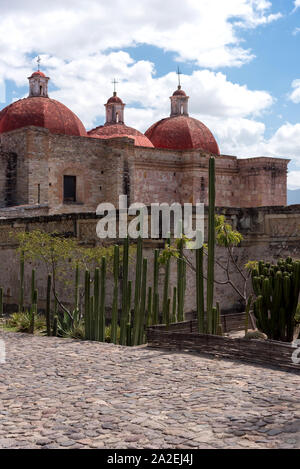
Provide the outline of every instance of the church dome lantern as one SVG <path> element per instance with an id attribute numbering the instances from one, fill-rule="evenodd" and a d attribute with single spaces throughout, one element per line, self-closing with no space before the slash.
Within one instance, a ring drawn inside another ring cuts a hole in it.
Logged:
<path id="1" fill-rule="evenodd" d="M 170 98 L 171 104 L 171 108 L 170 117 L 162 119 L 151 126 L 145 133 L 148 138 L 156 148 L 161 148 L 177 150 L 185 150 L 200 149 L 216 155 L 220 154 L 218 145 L 211 131 L 199 120 L 189 117 L 188 108 L 189 97 L 181 87 L 180 78 L 180 72 L 178 71 L 179 80 L 178 87 Z"/>
<path id="2" fill-rule="evenodd" d="M 42 127 L 48 129 L 51 133 L 75 136 L 87 136 L 86 129 L 78 117 L 68 108 L 60 102 L 48 97 L 48 83 L 50 78 L 38 69 L 28 78 L 29 82 L 29 97 L 14 102 L 0 111 L 0 133 L 12 131 L 23 127 L 32 126 Z"/>
<path id="3" fill-rule="evenodd" d="M 116 80 L 114 80 L 114 89 L 113 96 L 109 98 L 105 105 L 106 111 L 106 120 L 105 124 L 89 131 L 88 134 L 91 138 L 97 138 L 106 139 L 127 137 L 133 139 L 136 146 L 149 147 L 153 147 L 153 145 L 147 137 L 136 129 L 127 126 L 124 122 L 124 111 L 126 104 L 118 96 L 115 88 Z"/>

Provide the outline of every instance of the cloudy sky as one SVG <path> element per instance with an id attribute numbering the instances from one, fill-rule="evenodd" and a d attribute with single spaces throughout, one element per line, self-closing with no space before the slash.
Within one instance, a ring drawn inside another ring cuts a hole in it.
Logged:
<path id="1" fill-rule="evenodd" d="M 155 121 L 169 114 L 169 97 L 177 85 L 176 69 L 178 64 L 182 72 L 182 86 L 190 97 L 190 114 L 204 122 L 213 132 L 223 153 L 241 157 L 258 156 L 277 156 L 291 158 L 289 181 L 289 189 L 300 188 L 300 0 L 129 0 L 50 0 L 0 0 L 0 109 L 15 100 L 27 95 L 27 77 L 36 67 L 36 58 L 39 54 L 42 59 L 41 69 L 51 77 L 50 95 L 72 108 L 88 129 L 104 123 L 104 104 L 113 91 L 112 78 L 118 79 L 118 94 L 127 103 L 125 118 L 127 124 L 144 131 Z"/>

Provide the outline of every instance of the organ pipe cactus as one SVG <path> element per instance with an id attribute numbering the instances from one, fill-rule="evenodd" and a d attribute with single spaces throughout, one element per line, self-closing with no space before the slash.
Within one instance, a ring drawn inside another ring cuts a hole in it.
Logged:
<path id="1" fill-rule="evenodd" d="M 85 332 L 85 337 L 88 341 L 91 337 L 90 322 L 90 273 L 87 269 L 85 272 L 85 303 L 84 312 Z"/>
<path id="2" fill-rule="evenodd" d="M 213 331 L 213 314 L 212 307 L 213 309 L 214 291 L 214 273 L 215 251 L 215 158 L 211 157 L 209 161 L 209 204 L 208 227 L 208 258 L 207 281 L 207 331 L 210 335 Z"/>
<path id="3" fill-rule="evenodd" d="M 181 256 L 177 261 L 177 295 L 178 299 L 177 314 L 177 318 L 178 322 L 180 322 L 184 320 L 184 305 L 185 283 L 185 262 L 184 260 Z"/>
<path id="4" fill-rule="evenodd" d="M 35 283 L 36 275 L 36 270 L 34 269 L 32 269 L 31 286 L 31 304 L 35 303 L 34 302 L 35 289 L 36 289 Z"/>
<path id="5" fill-rule="evenodd" d="M 155 248 L 154 255 L 154 271 L 153 288 L 152 317 L 152 323 L 153 325 L 158 324 L 159 317 L 158 304 L 157 306 L 156 296 L 158 293 L 158 286 L 159 266 L 159 250 Z"/>
<path id="6" fill-rule="evenodd" d="M 32 303 L 30 309 L 30 320 L 29 333 L 34 334 L 35 320 L 35 316 L 37 313 L 37 308 L 38 292 L 36 288 L 33 292 L 32 299 Z"/>
<path id="7" fill-rule="evenodd" d="M 128 316 L 128 282 L 129 260 L 129 240 L 127 237 L 124 242 L 123 253 L 123 271 L 122 273 L 123 277 L 122 282 L 123 280 L 122 297 L 122 308 L 120 324 L 120 345 L 126 345 L 127 326 Z"/>
<path id="8" fill-rule="evenodd" d="M 296 313 L 299 300 L 300 286 L 300 261 L 293 261 L 290 257 L 285 260 L 279 260 L 276 265 L 259 261 L 258 268 L 252 271 L 252 283 L 254 292 L 257 298 L 254 303 L 254 312 L 257 328 L 268 336 L 269 339 L 278 340 L 289 342 L 293 341 L 296 322 Z"/>
<path id="9" fill-rule="evenodd" d="M 168 257 L 165 264 L 165 274 L 164 283 L 163 304 L 163 324 L 166 324 L 167 318 L 167 310 L 168 306 L 169 290 L 170 270 L 171 257 Z M 167 241 L 167 246 L 170 246 L 171 242 L 169 237 Z"/>
<path id="10" fill-rule="evenodd" d="M 143 252 L 142 245 L 142 239 L 140 236 L 137 243 L 136 264 L 135 286 L 134 309 L 133 337 L 133 345 L 138 345 L 139 341 L 140 329 L 140 298 L 141 294 L 142 272 L 142 268 L 143 260 L 142 256 Z"/>
<path id="11" fill-rule="evenodd" d="M 173 294 L 172 311 L 172 315 L 171 322 L 174 323 L 175 323 L 177 318 L 176 314 L 177 308 L 177 287 L 173 287 Z"/>
<path id="12" fill-rule="evenodd" d="M 24 251 L 21 252 L 20 261 L 20 291 L 19 310 L 21 312 L 23 312 L 24 306 Z"/>
<path id="13" fill-rule="evenodd" d="M 113 272 L 114 280 L 113 303 L 112 309 L 111 332 L 111 341 L 116 344 L 117 342 L 117 331 L 118 309 L 118 290 L 119 268 L 119 247 L 117 244 L 114 248 L 114 263 Z"/>
<path id="14" fill-rule="evenodd" d="M 148 294 L 147 311 L 147 326 L 151 326 L 152 324 L 152 289 L 151 285 L 148 289 Z"/>
<path id="15" fill-rule="evenodd" d="M 127 314 L 126 333 L 126 344 L 127 346 L 131 346 L 132 344 L 132 333 L 131 314 L 131 308 L 132 290 L 132 280 L 128 281 L 127 296 Z"/>
<path id="16" fill-rule="evenodd" d="M 75 270 L 75 290 L 74 307 L 75 311 L 78 311 L 79 309 L 79 279 L 80 275 L 79 266 L 77 263 Z"/>
<path id="17" fill-rule="evenodd" d="M 94 339 L 99 342 L 99 324 L 100 304 L 100 272 L 99 268 L 95 268 L 94 279 Z"/>
<path id="18" fill-rule="evenodd" d="M 205 333 L 204 322 L 204 317 L 205 313 L 204 308 L 204 287 L 203 264 L 203 247 L 196 250 L 196 292 L 197 308 L 198 330 L 199 333 Z"/>
<path id="19" fill-rule="evenodd" d="M 46 324 L 47 336 L 51 336 L 51 292 L 52 278 L 50 274 L 48 275 L 47 284 L 47 290 L 46 309 Z"/>
<path id="20" fill-rule="evenodd" d="M 144 339 L 145 316 L 146 312 L 146 303 L 147 281 L 147 270 L 148 262 L 146 258 L 144 258 L 143 261 L 142 279 L 141 294 L 140 304 L 139 315 L 139 344 L 143 343 Z"/>
<path id="21" fill-rule="evenodd" d="M 4 316 L 3 315 L 3 289 L 1 286 L 0 291 L 0 317 Z"/>
<path id="22" fill-rule="evenodd" d="M 106 289 L 106 258 L 102 256 L 101 267 L 100 288 L 100 302 L 99 319 L 98 323 L 99 331 L 99 341 L 104 342 L 105 340 L 105 321 Z"/>

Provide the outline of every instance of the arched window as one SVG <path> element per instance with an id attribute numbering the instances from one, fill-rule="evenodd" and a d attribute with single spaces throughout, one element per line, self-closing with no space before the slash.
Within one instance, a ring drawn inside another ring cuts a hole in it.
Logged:
<path id="1" fill-rule="evenodd" d="M 180 109 L 180 114 L 183 114 L 184 112 L 184 108 L 183 104 L 181 104 Z"/>
<path id="2" fill-rule="evenodd" d="M 116 116 L 116 123 L 119 123 L 119 114 L 117 111 Z"/>

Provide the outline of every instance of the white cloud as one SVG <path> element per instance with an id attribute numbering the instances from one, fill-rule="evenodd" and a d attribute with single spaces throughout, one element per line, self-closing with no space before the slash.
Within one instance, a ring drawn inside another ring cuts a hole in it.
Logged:
<path id="1" fill-rule="evenodd" d="M 294 0 L 294 11 L 298 8 L 300 7 L 300 0 Z"/>
<path id="2" fill-rule="evenodd" d="M 104 121 L 104 104 L 112 91 L 111 79 L 115 77 L 119 79 L 118 93 L 127 104 L 125 117 L 126 123 L 144 131 L 154 122 L 169 115 L 169 97 L 176 87 L 177 80 L 174 72 L 157 78 L 154 64 L 147 60 L 134 61 L 122 48 L 144 44 L 148 44 L 174 53 L 177 60 L 191 61 L 199 66 L 212 69 L 227 66 L 240 66 L 254 58 L 252 52 L 243 45 L 243 29 L 260 27 L 280 18 L 280 13 L 270 13 L 271 1 L 260 0 L 131 0 L 130 4 L 121 0 L 110 2 L 102 0 L 54 0 L 37 4 L 36 0 L 11 0 L 1 2 L 0 35 L 0 79 L 11 79 L 19 86 L 25 85 L 34 65 L 30 56 L 40 54 L 43 58 L 42 69 L 50 75 L 52 84 L 56 87 L 50 94 L 71 108 L 83 121 L 88 129 Z M 182 77 L 183 87 L 190 96 L 190 115 L 200 119 L 214 132 L 223 154 L 232 154 L 240 157 L 259 156 L 280 156 L 293 157 L 300 163 L 300 124 L 284 123 L 270 139 L 265 138 L 265 125 L 261 120 L 263 113 L 269 109 L 274 101 L 269 92 L 262 90 L 251 90 L 246 86 L 230 82 L 224 73 L 219 73 L 209 70 L 199 70 Z M 295 79 L 289 98 L 298 103 L 298 83 Z M 300 6 L 300 0 L 296 0 L 295 7 Z"/>
<path id="3" fill-rule="evenodd" d="M 118 86 L 119 95 L 127 105 L 126 110 L 126 122 L 134 125 L 142 130 L 146 130 L 153 122 L 170 114 L 170 95 L 177 87 L 177 77 L 175 72 L 156 78 L 154 66 L 150 61 L 133 61 L 129 54 L 124 52 L 119 52 L 106 55 L 101 54 L 74 60 L 70 63 L 66 63 L 57 58 L 43 57 L 44 64 L 48 64 L 46 70 L 52 78 L 52 82 L 58 90 L 52 92 L 51 96 L 63 102 L 78 114 L 88 128 L 104 117 L 104 104 L 112 92 L 111 79 L 115 76 L 120 82 Z M 250 90 L 244 85 L 235 84 L 229 81 L 223 73 L 217 73 L 206 70 L 192 72 L 192 75 L 182 75 L 183 87 L 190 96 L 190 113 L 194 115 L 208 116 L 218 118 L 243 118 L 247 116 L 257 116 L 271 106 L 273 102 L 272 96 L 267 91 Z"/>
<path id="4" fill-rule="evenodd" d="M 288 188 L 292 190 L 296 189 L 300 189 L 300 171 L 290 171 L 288 174 Z"/>
<path id="5" fill-rule="evenodd" d="M 292 85 L 293 90 L 288 96 L 291 101 L 295 103 L 300 103 L 300 79 L 293 80 L 291 87 Z"/>
<path id="6" fill-rule="evenodd" d="M 253 56 L 250 51 L 242 47 L 241 28 L 254 28 L 280 18 L 280 13 L 268 14 L 272 3 L 262 0 L 163 0 L 131 0 L 129 5 L 123 0 L 115 0 L 111 2 L 95 0 L 53 0 L 49 2 L 36 2 L 36 0 L 13 0 L 1 2 L 0 34 L 1 38 L 0 51 L 0 76 L 5 73 L 5 78 L 19 79 L 19 73 L 12 76 L 10 70 L 23 72 L 24 67 L 29 65 L 25 54 L 35 53 L 44 53 L 64 59 L 72 60 L 112 49 L 120 49 L 138 44 L 148 44 L 156 46 L 166 51 L 174 52 L 181 61 L 193 61 L 202 67 L 239 66 L 251 60 Z"/>

